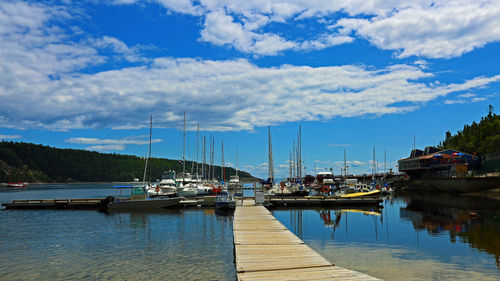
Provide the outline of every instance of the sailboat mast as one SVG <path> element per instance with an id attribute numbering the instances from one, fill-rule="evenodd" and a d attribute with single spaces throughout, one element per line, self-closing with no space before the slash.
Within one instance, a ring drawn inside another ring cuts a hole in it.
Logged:
<path id="1" fill-rule="evenodd" d="M 146 173 L 148 165 L 148 161 L 151 156 L 151 144 L 152 126 L 152 116 L 150 116 L 150 121 L 149 144 L 149 149 L 148 147 L 149 152 L 148 153 L 148 157 L 146 158 L 144 171 L 143 180 L 144 184 L 146 181 Z"/>
<path id="2" fill-rule="evenodd" d="M 196 154 L 196 179 L 198 179 L 199 169 L 198 160 L 199 144 L 199 122 L 197 125 L 197 137 Z"/>
<path id="3" fill-rule="evenodd" d="M 293 152 L 292 150 L 293 157 L 292 172 L 292 176 L 295 180 L 296 174 L 296 150 L 295 141 L 294 139 L 293 146 Z"/>
<path id="4" fill-rule="evenodd" d="M 222 151 L 221 172 L 221 180 L 224 181 L 224 165 L 225 167 L 224 158 L 224 151 L 223 140 L 222 142 L 221 147 Z"/>
<path id="5" fill-rule="evenodd" d="M 299 162 L 299 179 L 301 182 L 302 178 L 302 160 L 301 155 L 302 149 L 301 132 L 301 126 L 299 123 L 299 140 L 298 138 L 299 145 L 298 143 L 299 149 L 299 156 L 298 154 Z"/>
<path id="6" fill-rule="evenodd" d="M 185 180 L 185 149 L 186 131 L 186 114 L 184 111 L 184 117 L 183 134 L 183 184 Z"/>
<path id="7" fill-rule="evenodd" d="M 384 151 L 384 178 L 386 173 L 387 173 L 386 168 L 386 148 Z"/>
<path id="8" fill-rule="evenodd" d="M 212 141 L 212 154 L 211 158 L 212 157 L 211 161 L 212 167 L 212 179 L 215 179 L 215 136 L 213 136 Z"/>
<path id="9" fill-rule="evenodd" d="M 373 156 L 372 171 L 372 180 L 375 180 L 376 167 L 375 160 L 375 146 L 373 146 Z"/>
<path id="10" fill-rule="evenodd" d="M 347 169 L 346 154 L 346 150 L 344 147 L 344 178 L 347 178 Z"/>
<path id="11" fill-rule="evenodd" d="M 268 138 L 269 144 L 269 177 L 272 184 L 274 181 L 273 161 L 272 156 L 272 150 L 271 137 L 270 124 L 268 127 L 268 134 L 269 140 Z"/>
<path id="12" fill-rule="evenodd" d="M 238 176 L 238 147 L 236 147 L 236 176 Z"/>
<path id="13" fill-rule="evenodd" d="M 203 152 L 202 169 L 202 179 L 205 180 L 206 180 L 206 175 L 205 171 L 206 167 L 206 136 L 203 136 L 203 149 L 202 147 Z"/>

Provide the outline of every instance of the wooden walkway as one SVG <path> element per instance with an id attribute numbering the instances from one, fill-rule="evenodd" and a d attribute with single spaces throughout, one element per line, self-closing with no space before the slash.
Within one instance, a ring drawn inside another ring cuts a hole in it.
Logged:
<path id="1" fill-rule="evenodd" d="M 236 268 L 238 280 L 379 280 L 368 275 L 336 266 L 313 250 L 284 226 L 263 206 L 254 206 L 254 201 L 244 200 L 242 206 L 236 206 L 233 226 Z"/>

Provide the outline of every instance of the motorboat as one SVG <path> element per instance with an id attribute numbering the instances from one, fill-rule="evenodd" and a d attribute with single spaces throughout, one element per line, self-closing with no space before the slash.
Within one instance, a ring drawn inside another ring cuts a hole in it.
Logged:
<path id="1" fill-rule="evenodd" d="M 129 199 L 115 199 L 108 203 L 107 207 L 107 211 L 113 212 L 114 211 L 135 211 L 154 210 L 158 210 L 178 205 L 180 201 L 185 198 L 180 197 L 166 198 L 150 198 L 147 193 L 146 186 L 144 185 L 140 185 L 132 187 L 131 194 Z"/>
<path id="2" fill-rule="evenodd" d="M 181 185 L 176 189 L 177 196 L 186 197 L 194 197 L 198 195 L 197 188 L 195 184 L 191 183 L 181 183 Z"/>
<path id="3" fill-rule="evenodd" d="M 176 194 L 177 190 L 177 185 L 175 179 L 175 171 L 171 170 L 170 170 L 168 171 L 167 171 L 162 174 L 162 178 L 160 182 L 154 185 L 149 186 L 147 190 L 148 190 L 148 194 L 150 197 L 153 196 L 172 196 Z"/>
<path id="4" fill-rule="evenodd" d="M 234 176 L 230 176 L 229 184 L 228 185 L 228 189 L 237 189 L 241 187 L 241 185 L 240 180 L 238 175 L 232 175 Z"/>
<path id="5" fill-rule="evenodd" d="M 10 182 L 9 184 L 8 182 L 6 186 L 10 188 L 23 188 L 27 186 L 27 183 L 25 182 Z"/>
<path id="6" fill-rule="evenodd" d="M 215 201 L 215 208 L 218 210 L 234 210 L 236 205 L 236 204 L 232 196 L 226 191 L 222 191 L 217 194 Z"/>

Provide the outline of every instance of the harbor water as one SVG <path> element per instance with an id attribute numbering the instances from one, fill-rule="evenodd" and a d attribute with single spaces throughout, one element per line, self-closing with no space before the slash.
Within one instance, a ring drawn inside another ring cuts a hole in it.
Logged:
<path id="1" fill-rule="evenodd" d="M 0 210 L 0 280 L 231 280 L 235 280 L 232 225 L 232 216 L 220 215 L 209 209 L 169 210 L 152 213 L 131 212 L 108 214 L 92 210 Z M 500 211 L 496 200 L 463 197 L 412 195 L 400 195 L 386 198 L 381 209 L 285 208 L 271 210 L 274 216 L 312 248 L 337 265 L 388 280 L 500 280 Z M 32 185 L 24 189 L 0 189 L 0 203 L 18 199 L 103 198 L 109 195 L 118 196 L 120 191 L 110 184 Z M 253 191 L 246 190 L 245 194 L 252 195 Z M 122 190 L 124 196 L 128 190 Z"/>

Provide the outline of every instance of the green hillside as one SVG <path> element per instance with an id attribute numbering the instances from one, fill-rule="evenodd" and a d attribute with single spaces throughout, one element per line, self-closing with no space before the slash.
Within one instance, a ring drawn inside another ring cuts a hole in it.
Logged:
<path id="1" fill-rule="evenodd" d="M 463 129 L 459 131 L 453 136 L 450 131 L 446 132 L 445 140 L 438 146 L 443 149 L 454 149 L 470 153 L 476 152 L 482 155 L 489 153 L 500 151 L 500 117 L 493 112 L 493 107 L 490 106 L 489 114 L 481 119 L 479 123 L 474 122 L 470 125 L 465 125 Z"/>
<path id="2" fill-rule="evenodd" d="M 47 146 L 18 142 L 0 142 L 0 182 L 26 181 L 31 182 L 96 182 L 131 181 L 136 178 L 143 179 L 145 160 L 136 156 L 113 154 L 107 154 L 82 150 L 54 148 Z M 151 180 L 159 179 L 163 171 L 172 170 L 182 173 L 182 164 L 177 160 L 154 158 L 149 163 L 148 173 Z M 234 168 L 226 168 L 226 178 L 235 174 Z M 240 178 L 252 178 L 250 174 L 239 171 Z M 221 172 L 220 167 L 215 167 L 215 175 L 220 176 Z M 191 168 L 193 162 L 186 162 L 186 167 Z"/>

